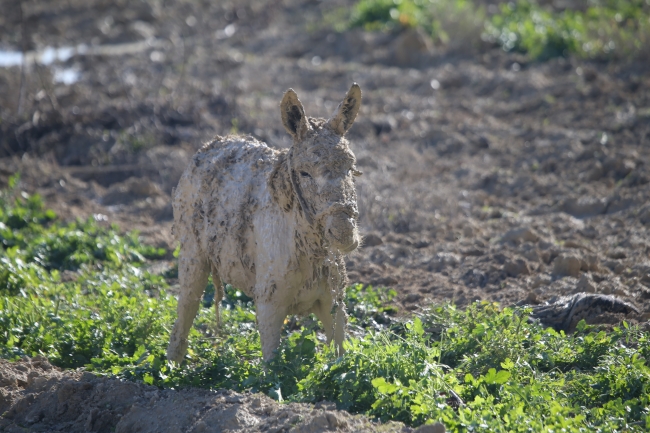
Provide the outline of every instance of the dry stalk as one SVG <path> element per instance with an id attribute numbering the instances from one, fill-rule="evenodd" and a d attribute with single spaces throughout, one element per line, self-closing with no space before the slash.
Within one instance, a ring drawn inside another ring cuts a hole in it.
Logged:
<path id="1" fill-rule="evenodd" d="M 41 68 L 37 61 L 34 61 L 34 67 L 36 71 L 44 91 L 45 91 L 49 101 L 55 113 L 62 117 L 62 115 L 58 101 L 50 86 L 46 84 L 46 81 L 43 76 Z"/>
<path id="2" fill-rule="evenodd" d="M 22 114 L 24 108 L 24 104 L 26 89 L 26 65 L 27 43 L 27 34 L 26 27 L 23 15 L 22 0 L 19 0 L 18 5 L 19 18 L 21 29 L 21 49 L 22 55 L 21 72 L 19 92 L 19 97 L 17 107 L 17 115 L 19 118 Z"/>
<path id="3" fill-rule="evenodd" d="M 187 65 L 188 60 L 187 49 L 185 38 L 180 36 L 182 50 L 183 60 L 181 64 L 181 69 L 177 84 L 176 85 L 172 92 L 172 103 L 175 108 L 176 104 L 175 102 L 177 94 L 181 94 L 181 91 L 184 86 L 185 82 Z"/>

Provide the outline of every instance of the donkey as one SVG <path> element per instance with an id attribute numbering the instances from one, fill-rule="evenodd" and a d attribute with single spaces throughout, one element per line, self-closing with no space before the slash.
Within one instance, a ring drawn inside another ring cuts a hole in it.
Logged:
<path id="1" fill-rule="evenodd" d="M 222 283 L 230 283 L 254 299 L 264 361 L 271 359 L 280 343 L 281 329 L 287 315 L 313 313 L 322 323 L 328 342 L 335 340 L 337 353 L 342 354 L 347 319 L 344 302 L 344 289 L 348 283 L 344 257 L 359 246 L 358 211 L 354 177 L 362 174 L 355 167 L 355 156 L 344 136 L 353 124 L 361 105 L 361 89 L 355 82 L 330 119 L 307 117 L 296 93 L 291 89 L 287 90 L 280 104 L 282 124 L 294 140 L 290 149 L 276 150 L 253 138 L 240 136 L 216 137 L 196 153 L 181 178 L 173 194 L 174 234 L 180 243 L 179 264 L 180 293 L 177 310 L 178 317 L 173 328 L 167 353 L 168 359 L 180 362 L 186 354 L 189 333 L 210 273 L 214 281 L 216 314 L 219 323 L 219 306 L 224 294 Z"/>

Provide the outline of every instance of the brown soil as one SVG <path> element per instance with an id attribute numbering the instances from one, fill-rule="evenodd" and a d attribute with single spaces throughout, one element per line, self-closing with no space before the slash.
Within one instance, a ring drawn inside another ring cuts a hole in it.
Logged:
<path id="1" fill-rule="evenodd" d="M 195 389 L 173 390 L 169 389 L 161 390 L 152 386 L 93 375 L 82 371 L 62 371 L 51 365 L 44 358 L 24 359 L 14 364 L 0 359 L 0 430 L 9 433 L 62 431 L 67 432 L 163 433 L 276 432 L 314 433 L 328 431 L 353 432 L 413 432 L 414 430 L 399 423 L 377 424 L 362 416 L 336 410 L 334 404 L 324 402 L 314 405 L 292 403 L 283 405 L 262 394 L 241 394 L 228 390 L 216 392 Z"/>
<path id="2" fill-rule="evenodd" d="M 0 44 L 6 48 L 32 50 L 47 46 L 116 45 L 129 52 L 114 56 L 115 49 L 97 49 L 98 55 L 75 55 L 61 63 L 26 69 L 22 87 L 20 67 L 0 69 L 0 182 L 20 170 L 23 190 L 41 193 L 52 208 L 64 218 L 95 216 L 98 220 L 140 230 L 148 241 L 172 250 L 170 192 L 194 151 L 213 134 L 248 133 L 276 147 L 288 147 L 289 138 L 281 124 L 278 104 L 286 88 L 295 88 L 309 115 L 328 117 L 353 81 L 363 89 L 363 104 L 357 121 L 348 134 L 364 175 L 358 181 L 360 221 L 367 242 L 347 262 L 351 281 L 396 288 L 402 313 L 439 303 L 453 302 L 462 307 L 477 299 L 536 306 L 540 319 L 567 330 L 581 317 L 591 323 L 648 322 L 650 308 L 650 63 L 597 63 L 561 58 L 538 64 L 489 46 L 435 47 L 415 34 L 373 34 L 360 31 L 333 32 L 334 7 L 349 7 L 352 1 L 319 2 L 299 0 L 217 2 L 203 1 L 23 0 L 23 26 L 17 1 L 2 0 Z M 53 81 L 56 72 L 68 68 L 79 72 L 79 81 L 70 85 Z M 59 373 L 71 381 L 76 373 Z"/>

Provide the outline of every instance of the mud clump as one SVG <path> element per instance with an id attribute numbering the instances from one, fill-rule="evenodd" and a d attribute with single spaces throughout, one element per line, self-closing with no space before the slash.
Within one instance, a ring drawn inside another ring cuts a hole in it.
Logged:
<path id="1" fill-rule="evenodd" d="M 596 291 L 596 287 L 594 282 L 591 277 L 587 274 L 583 274 L 578 282 L 576 286 L 576 289 L 581 292 L 589 293 L 593 293 Z"/>
<path id="2" fill-rule="evenodd" d="M 511 276 L 516 277 L 520 275 L 530 275 L 530 270 L 528 264 L 525 260 L 521 259 L 515 259 L 517 260 L 508 261 L 504 266 L 504 270 L 507 274 Z"/>
<path id="3" fill-rule="evenodd" d="M 539 235 L 533 230 L 527 227 L 523 227 L 521 228 L 513 229 L 507 232 L 502 238 L 502 242 L 515 242 L 519 243 L 524 242 L 537 242 L 539 239 Z"/>
<path id="4" fill-rule="evenodd" d="M 555 258 L 553 265 L 553 275 L 556 277 L 561 277 L 568 276 L 577 277 L 580 275 L 581 263 L 580 259 L 573 255 L 567 254 L 563 254 Z"/>

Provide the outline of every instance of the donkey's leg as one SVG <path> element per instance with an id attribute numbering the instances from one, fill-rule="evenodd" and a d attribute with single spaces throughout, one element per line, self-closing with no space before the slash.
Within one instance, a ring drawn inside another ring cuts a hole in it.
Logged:
<path id="1" fill-rule="evenodd" d="M 287 315 L 287 311 L 283 308 L 279 308 L 271 303 L 256 303 L 257 321 L 262 347 L 263 358 L 266 362 L 274 356 L 273 352 L 279 347 L 281 335 L 282 326 Z"/>
<path id="2" fill-rule="evenodd" d="M 315 302 L 310 311 L 315 314 L 318 319 L 322 324 L 323 329 L 325 333 L 328 345 L 332 340 L 334 336 L 334 319 L 331 312 L 332 306 L 332 301 L 330 296 L 325 299 L 321 299 Z"/>
<path id="3" fill-rule="evenodd" d="M 186 353 L 188 344 L 188 335 L 194 319 L 197 313 L 202 296 L 206 286 L 210 269 L 208 261 L 203 257 L 194 241 L 188 239 L 187 243 L 182 243 L 179 258 L 179 281 L 181 289 L 177 309 L 178 316 L 171 334 L 169 347 L 167 351 L 167 359 L 181 363 Z"/>
<path id="4" fill-rule="evenodd" d="M 343 301 L 341 301 L 336 308 L 334 323 L 334 337 L 335 343 L 337 347 L 337 355 L 342 356 L 345 351 L 343 347 L 343 342 L 345 338 L 345 331 L 347 323 L 347 314 L 345 310 L 345 305 Z"/>

